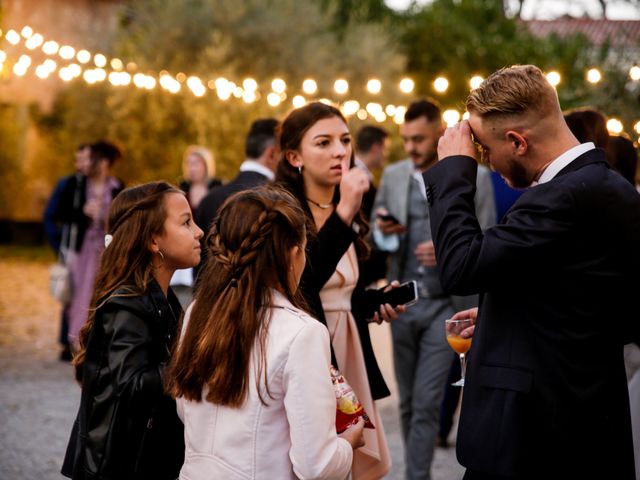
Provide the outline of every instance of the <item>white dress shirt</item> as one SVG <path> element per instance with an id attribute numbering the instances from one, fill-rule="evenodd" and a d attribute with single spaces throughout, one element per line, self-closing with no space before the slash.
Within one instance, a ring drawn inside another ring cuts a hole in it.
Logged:
<path id="1" fill-rule="evenodd" d="M 250 171 L 259 173 L 266 177 L 271 181 L 273 181 L 275 177 L 275 173 L 267 167 L 254 160 L 248 159 L 241 164 L 239 169 L 241 172 Z"/>
<path id="2" fill-rule="evenodd" d="M 537 184 L 541 184 L 551 180 L 564 168 L 577 158 L 588 151 L 596 148 L 593 142 L 588 142 L 575 146 L 568 150 L 551 162 L 543 172 L 537 182 Z"/>

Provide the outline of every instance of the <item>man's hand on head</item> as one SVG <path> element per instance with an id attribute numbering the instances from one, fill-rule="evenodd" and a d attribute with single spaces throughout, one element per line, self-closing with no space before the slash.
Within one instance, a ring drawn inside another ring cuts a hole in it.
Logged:
<path id="1" fill-rule="evenodd" d="M 451 127 L 447 128 L 443 136 L 439 139 L 438 146 L 438 159 L 441 160 L 447 157 L 457 155 L 464 155 L 476 158 L 477 151 L 472 139 L 470 126 L 467 120 L 464 120 L 459 123 Z"/>

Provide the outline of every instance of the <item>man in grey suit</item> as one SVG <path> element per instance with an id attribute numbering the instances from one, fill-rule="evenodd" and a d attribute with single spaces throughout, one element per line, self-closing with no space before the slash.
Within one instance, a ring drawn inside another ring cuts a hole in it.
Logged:
<path id="1" fill-rule="evenodd" d="M 452 316 L 462 305 L 450 295 L 444 293 L 440 283 L 434 248 L 431 238 L 429 212 L 422 174 L 437 162 L 437 144 L 444 131 L 440 108 L 434 101 L 425 99 L 411 103 L 405 115 L 405 121 L 399 128 L 409 158 L 391 165 L 384 170 L 373 208 L 375 225 L 373 235 L 378 247 L 391 253 L 387 278 L 403 282 L 414 280 L 418 283 L 419 301 L 391 325 L 394 349 L 394 363 L 400 398 L 401 424 L 405 443 L 406 479 L 429 479 L 439 419 L 439 413 L 447 376 L 453 357 L 445 338 L 444 321 Z M 479 222 L 485 228 L 496 223 L 496 213 L 490 176 L 486 168 L 478 172 L 478 192 L 475 199 Z"/>

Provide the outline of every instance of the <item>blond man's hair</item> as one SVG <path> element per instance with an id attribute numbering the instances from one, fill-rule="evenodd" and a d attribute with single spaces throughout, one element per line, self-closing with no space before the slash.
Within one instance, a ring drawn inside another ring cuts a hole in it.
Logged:
<path id="1" fill-rule="evenodd" d="M 494 118 L 532 114 L 542 118 L 552 113 L 561 112 L 556 92 L 538 67 L 531 65 L 517 65 L 496 71 L 487 78 L 480 86 L 469 94 L 466 103 L 467 110 L 483 118 Z"/>

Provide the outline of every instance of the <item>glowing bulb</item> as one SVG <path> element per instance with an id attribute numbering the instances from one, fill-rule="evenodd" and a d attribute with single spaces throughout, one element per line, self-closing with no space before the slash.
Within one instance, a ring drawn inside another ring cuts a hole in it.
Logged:
<path id="1" fill-rule="evenodd" d="M 258 86 L 256 81 L 252 78 L 246 78 L 243 82 L 243 87 L 245 91 L 254 92 L 256 91 Z M 253 99 L 254 100 L 252 100 L 246 103 L 252 103 L 255 99 L 255 94 Z"/>
<path id="2" fill-rule="evenodd" d="M 590 83 L 595 84 L 599 82 L 602 78 L 601 72 L 596 68 L 593 68 L 588 70 L 587 75 L 587 81 Z"/>
<path id="3" fill-rule="evenodd" d="M 120 59 L 116 58 L 112 58 L 110 62 L 111 67 L 115 70 L 122 70 L 124 66 L 123 62 Z"/>
<path id="4" fill-rule="evenodd" d="M 339 79 L 334 82 L 334 90 L 339 94 L 345 94 L 348 90 L 349 89 L 349 85 L 347 81 L 343 79 Z"/>
<path id="5" fill-rule="evenodd" d="M 621 121 L 615 118 L 612 118 L 608 120 L 606 125 L 608 130 L 611 134 L 618 135 L 623 132 L 623 125 Z"/>
<path id="6" fill-rule="evenodd" d="M 87 83 L 92 84 L 96 83 L 96 77 L 95 73 L 93 69 L 87 69 L 89 70 L 85 70 L 83 74 L 83 78 Z"/>
<path id="7" fill-rule="evenodd" d="M 351 116 L 357 113 L 357 112 L 360 108 L 359 102 L 355 100 L 348 100 L 343 104 L 342 109 L 343 113 L 347 116 Z"/>
<path id="8" fill-rule="evenodd" d="M 443 118 L 449 128 L 459 122 L 460 118 L 460 113 L 456 110 L 451 109 L 443 112 Z"/>
<path id="9" fill-rule="evenodd" d="M 225 87 L 226 88 L 217 88 L 216 91 L 217 95 L 220 99 L 225 101 L 229 99 L 230 98 L 232 93 L 231 91 L 232 90 Z"/>
<path id="10" fill-rule="evenodd" d="M 484 80 L 483 77 L 482 77 L 478 75 L 474 75 L 470 80 L 470 87 L 473 91 L 474 90 L 480 87 L 480 86 Z"/>
<path id="11" fill-rule="evenodd" d="M 382 107 L 379 103 L 371 102 L 366 105 L 366 111 L 373 116 L 380 115 L 378 114 L 383 113 Z"/>
<path id="12" fill-rule="evenodd" d="M 385 113 L 381 111 L 382 112 L 377 113 L 374 117 L 377 122 L 382 123 L 386 121 L 387 117 Z"/>
<path id="13" fill-rule="evenodd" d="M 59 45 L 57 42 L 53 41 L 48 41 L 43 44 L 42 49 L 45 54 L 49 55 L 53 55 L 57 53 L 59 49 Z"/>
<path id="14" fill-rule="evenodd" d="M 244 91 L 242 87 L 238 86 L 234 86 L 232 89 L 232 93 L 234 97 L 238 98 L 242 98 Z"/>
<path id="15" fill-rule="evenodd" d="M 25 46 L 29 49 L 33 50 L 43 44 L 43 40 L 44 40 L 42 35 L 36 33 L 36 34 L 32 36 L 25 42 Z"/>
<path id="16" fill-rule="evenodd" d="M 8 42 L 13 45 L 19 44 L 20 40 L 20 35 L 14 30 L 10 30 L 6 33 L 5 37 Z"/>
<path id="17" fill-rule="evenodd" d="M 25 26 L 21 31 L 22 36 L 26 39 L 30 38 L 33 34 L 33 30 L 31 27 L 27 26 Z"/>
<path id="18" fill-rule="evenodd" d="M 311 95 L 312 94 L 316 93 L 318 88 L 317 83 L 312 79 L 305 79 L 302 86 L 304 92 Z M 298 108 L 300 107 L 295 107 Z"/>
<path id="19" fill-rule="evenodd" d="M 23 64 L 24 64 L 25 67 L 29 67 L 30 66 L 32 62 L 31 57 L 25 54 L 24 54 L 19 57 L 18 63 Z"/>
<path id="20" fill-rule="evenodd" d="M 147 75 L 146 77 L 145 84 L 146 85 L 144 85 L 147 90 L 151 90 L 155 88 L 157 84 L 157 82 L 155 78 L 151 76 Z"/>
<path id="21" fill-rule="evenodd" d="M 202 85 L 202 81 L 198 77 L 194 76 L 192 76 L 187 79 L 187 86 L 191 89 L 198 88 L 198 86 Z"/>
<path id="22" fill-rule="evenodd" d="M 102 68 L 106 66 L 107 62 L 107 61 L 106 57 L 102 54 L 96 54 L 94 57 L 94 63 L 97 67 Z"/>
<path id="23" fill-rule="evenodd" d="M 267 95 L 267 101 L 270 106 L 274 107 L 278 106 L 281 102 L 280 96 L 278 93 L 272 92 Z"/>
<path id="24" fill-rule="evenodd" d="M 433 84 L 436 91 L 440 93 L 445 93 L 449 86 L 449 84 L 448 80 L 444 77 L 439 77 L 437 78 L 436 78 Z"/>
<path id="25" fill-rule="evenodd" d="M 139 73 L 138 73 L 133 76 L 133 82 L 136 87 L 141 88 L 145 88 L 147 78 L 145 74 Z"/>
<path id="26" fill-rule="evenodd" d="M 299 95 L 293 96 L 292 103 L 294 107 L 295 108 L 300 108 L 306 104 L 306 100 L 303 96 Z"/>
<path id="27" fill-rule="evenodd" d="M 101 68 L 96 68 L 95 70 L 94 68 L 94 73 L 96 82 L 101 82 L 107 79 L 107 74 L 105 70 Z"/>
<path id="28" fill-rule="evenodd" d="M 176 80 L 181 83 L 185 82 L 186 78 L 187 78 L 185 74 L 182 72 L 180 72 L 176 74 Z"/>
<path id="29" fill-rule="evenodd" d="M 286 85 L 285 81 L 279 78 L 275 78 L 271 83 L 272 91 L 278 94 L 283 93 L 286 89 Z"/>
<path id="30" fill-rule="evenodd" d="M 373 94 L 378 94 L 381 90 L 382 86 L 380 81 L 379 80 L 374 78 L 369 80 L 366 87 L 369 92 Z"/>
<path id="31" fill-rule="evenodd" d="M 15 75 L 19 76 L 23 76 L 25 75 L 28 68 L 29 67 L 21 63 L 16 63 L 13 67 L 13 71 Z"/>
<path id="32" fill-rule="evenodd" d="M 394 122 L 399 125 L 403 123 L 404 121 L 404 116 L 406 112 L 406 107 L 402 106 L 398 106 L 396 109 L 394 117 Z"/>
<path id="33" fill-rule="evenodd" d="M 82 64 L 84 64 L 88 63 L 91 59 L 91 53 L 86 50 L 81 50 L 77 53 L 76 57 L 78 61 Z"/>
<path id="34" fill-rule="evenodd" d="M 73 78 L 75 78 L 81 75 L 82 71 L 81 67 L 74 63 L 69 65 L 68 64 L 67 68 L 70 74 Z"/>
<path id="35" fill-rule="evenodd" d="M 388 116 L 392 117 L 395 115 L 395 111 L 396 109 L 395 105 L 390 104 L 385 107 L 385 112 Z"/>
<path id="36" fill-rule="evenodd" d="M 72 46 L 65 45 L 61 47 L 60 48 L 58 53 L 62 59 L 68 60 L 72 59 L 75 55 L 75 50 Z"/>
<path id="37" fill-rule="evenodd" d="M 462 117 L 463 120 L 468 120 L 470 117 L 470 113 L 467 111 L 465 111 Z"/>
<path id="38" fill-rule="evenodd" d="M 561 77 L 559 73 L 555 71 L 550 71 L 552 72 L 547 73 L 546 77 L 548 81 L 553 87 L 557 87 L 557 85 L 559 85 L 561 81 Z"/>
<path id="39" fill-rule="evenodd" d="M 42 65 L 37 66 L 35 71 L 36 75 L 37 76 L 41 79 L 46 79 L 50 74 L 50 72 L 43 63 Z"/>
<path id="40" fill-rule="evenodd" d="M 358 119 L 363 120 L 367 119 L 368 115 L 366 110 L 362 109 L 359 109 L 356 115 Z"/>
<path id="41" fill-rule="evenodd" d="M 72 80 L 73 76 L 66 66 L 60 69 L 59 74 L 60 77 L 63 81 L 68 82 Z"/>
<path id="42" fill-rule="evenodd" d="M 242 95 L 242 98 L 244 102 L 249 104 L 252 103 L 256 100 L 256 94 L 255 90 L 245 90 Z"/>
<path id="43" fill-rule="evenodd" d="M 630 68 L 629 74 L 630 78 L 634 81 L 636 81 L 640 80 L 640 67 L 636 65 L 635 65 Z"/>
<path id="44" fill-rule="evenodd" d="M 7 57 L 5 52 L 1 50 L 0 51 L 0 63 L 3 63 L 6 59 Z"/>
<path id="45" fill-rule="evenodd" d="M 640 134 L 640 121 L 638 121 L 634 126 L 634 130 L 639 134 Z"/>
<path id="46" fill-rule="evenodd" d="M 400 81 L 399 86 L 400 90 L 405 93 L 410 93 L 414 90 L 415 84 L 413 80 L 409 78 L 404 78 Z"/>

